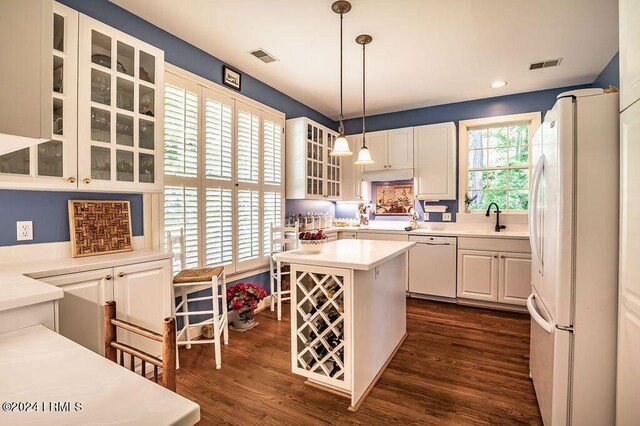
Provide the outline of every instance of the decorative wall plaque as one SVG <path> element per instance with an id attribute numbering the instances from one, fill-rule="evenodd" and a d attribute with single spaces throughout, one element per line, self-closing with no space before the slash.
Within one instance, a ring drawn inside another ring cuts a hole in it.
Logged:
<path id="1" fill-rule="evenodd" d="M 414 188 L 412 184 L 389 184 L 385 185 L 378 185 L 376 188 L 376 208 L 375 213 L 378 215 L 411 215 L 414 211 Z"/>
<path id="2" fill-rule="evenodd" d="M 129 201 L 68 200 L 68 204 L 71 246 L 72 250 L 72 257 L 79 257 L 127 251 L 132 251 L 132 235 L 130 207 Z"/>

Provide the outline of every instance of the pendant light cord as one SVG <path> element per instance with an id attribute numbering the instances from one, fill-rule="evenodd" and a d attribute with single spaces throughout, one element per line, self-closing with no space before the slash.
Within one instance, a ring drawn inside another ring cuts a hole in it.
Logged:
<path id="1" fill-rule="evenodd" d="M 365 77 L 366 77 L 365 70 L 365 51 L 366 44 L 362 44 L 363 52 L 363 56 L 362 54 L 363 62 L 363 95 L 362 100 L 363 98 L 363 113 L 362 122 L 363 142 L 363 146 L 367 146 L 365 144 L 365 135 L 366 131 L 365 127 L 366 107 L 366 102 Z"/>
<path id="2" fill-rule="evenodd" d="M 339 127 L 339 131 L 340 135 L 344 135 L 343 114 L 343 13 L 340 13 L 340 106 Z"/>

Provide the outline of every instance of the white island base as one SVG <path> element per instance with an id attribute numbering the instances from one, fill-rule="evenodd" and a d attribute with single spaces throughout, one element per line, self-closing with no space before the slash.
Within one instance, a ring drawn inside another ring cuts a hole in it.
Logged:
<path id="1" fill-rule="evenodd" d="M 298 250 L 276 254 L 276 259 L 291 264 L 291 320 L 292 372 L 308 378 L 306 383 L 351 398 L 349 409 L 356 412 L 406 337 L 406 294 L 408 251 L 416 243 L 395 241 L 342 240 L 328 243 L 321 254 L 305 254 Z"/>

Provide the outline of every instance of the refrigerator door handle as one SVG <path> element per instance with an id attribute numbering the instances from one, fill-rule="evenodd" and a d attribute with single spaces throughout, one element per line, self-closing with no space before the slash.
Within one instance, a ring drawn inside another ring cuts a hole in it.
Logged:
<path id="1" fill-rule="evenodd" d="M 539 190 L 540 184 L 543 176 L 545 157 L 541 155 L 538 161 L 534 172 L 529 203 L 528 213 L 529 213 L 528 221 L 530 241 L 533 262 L 540 274 L 543 274 L 543 263 L 538 248 L 538 229 L 536 215 L 537 217 L 537 209 Z"/>
<path id="2" fill-rule="evenodd" d="M 542 328 L 548 333 L 551 334 L 554 328 L 554 325 L 544 319 L 537 310 L 536 306 L 534 305 L 534 301 L 535 295 L 533 292 L 527 299 L 527 308 L 530 314 L 532 319 Z"/>

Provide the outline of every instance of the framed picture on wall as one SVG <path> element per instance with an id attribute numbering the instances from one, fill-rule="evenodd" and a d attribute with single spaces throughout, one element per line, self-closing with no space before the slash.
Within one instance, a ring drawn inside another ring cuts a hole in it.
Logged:
<path id="1" fill-rule="evenodd" d="M 237 71 L 230 68 L 223 64 L 223 83 L 227 86 L 232 88 L 238 91 L 241 91 L 241 74 Z"/>

